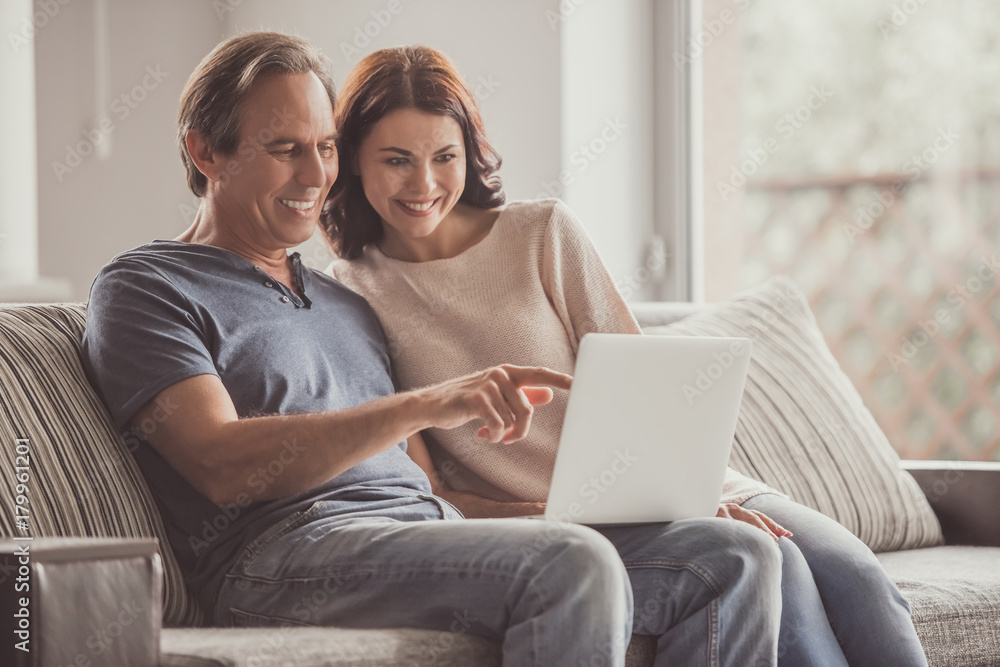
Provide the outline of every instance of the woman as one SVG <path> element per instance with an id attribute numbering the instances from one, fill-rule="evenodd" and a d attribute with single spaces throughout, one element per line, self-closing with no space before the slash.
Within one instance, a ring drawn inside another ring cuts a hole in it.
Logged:
<path id="1" fill-rule="evenodd" d="M 642 333 L 572 211 L 556 200 L 505 203 L 498 171 L 501 159 L 486 140 L 476 103 L 452 64 L 441 54 L 424 46 L 381 50 L 365 58 L 349 76 L 335 109 L 342 174 L 327 200 L 321 224 L 340 259 L 331 265 L 330 273 L 368 298 L 386 330 L 400 391 L 503 363 L 548 367 L 571 374 L 580 338 L 587 332 Z M 778 656 L 793 665 L 926 665 L 906 603 L 870 551 L 841 525 L 730 469 L 718 515 L 756 526 L 778 542 L 782 557 L 782 606 Z M 437 471 L 422 439 L 413 438 L 410 454 L 428 472 L 438 491 L 471 518 L 540 514 L 548 491 L 567 395 L 557 394 L 549 407 L 535 414 L 529 436 L 515 443 L 485 443 L 475 426 L 430 433 Z M 631 527 L 601 530 L 617 545 Z M 636 633 L 644 634 L 644 612 L 636 600 Z"/>

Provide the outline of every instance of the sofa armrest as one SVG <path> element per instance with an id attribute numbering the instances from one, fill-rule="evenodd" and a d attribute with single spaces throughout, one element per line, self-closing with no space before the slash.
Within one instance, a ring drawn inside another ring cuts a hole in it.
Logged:
<path id="1" fill-rule="evenodd" d="M 1000 546 L 1000 462 L 925 461 L 903 460 L 902 467 L 911 473 L 926 496 L 941 524 L 946 544 L 953 545 L 961 544 L 984 546 Z"/>

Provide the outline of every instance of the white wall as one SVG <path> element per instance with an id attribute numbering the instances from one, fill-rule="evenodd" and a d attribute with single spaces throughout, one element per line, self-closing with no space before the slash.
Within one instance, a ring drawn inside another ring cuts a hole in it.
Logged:
<path id="1" fill-rule="evenodd" d="M 647 268 L 647 244 L 652 233 L 653 208 L 652 45 L 652 0 L 590 0 L 575 7 L 563 20 L 563 127 L 562 171 L 557 182 L 548 184 L 550 192 L 565 183 L 564 199 L 577 214 L 602 255 L 618 287 L 627 299 L 649 298 L 654 277 Z"/>
<path id="2" fill-rule="evenodd" d="M 103 101 L 111 127 L 112 152 L 108 160 L 91 153 L 76 160 L 68 152 L 87 151 L 102 132 L 96 115 L 93 22 L 93 0 L 78 0 L 64 5 L 34 37 L 36 51 L 40 266 L 42 274 L 68 278 L 72 281 L 75 299 L 84 300 L 99 269 L 117 253 L 158 238 L 174 238 L 186 225 L 178 204 L 191 201 L 175 142 L 177 104 L 185 79 L 209 49 L 223 37 L 224 26 L 206 1 L 184 0 L 166 3 L 149 0 L 109 1 L 110 69 L 110 99 Z M 158 82 L 147 74 L 147 66 L 166 75 Z M 67 174 L 52 163 L 74 166 Z M 134 110 L 119 98 L 127 94 Z"/>
<path id="3" fill-rule="evenodd" d="M 156 238 L 174 238 L 194 217 L 194 201 L 186 186 L 175 142 L 177 104 L 182 87 L 196 64 L 219 40 L 244 30 L 273 29 L 295 32 L 315 42 L 331 59 L 337 84 L 364 54 L 385 46 L 422 42 L 448 53 L 478 92 L 489 136 L 504 158 L 503 175 L 509 200 L 546 195 L 545 184 L 558 181 L 562 169 L 579 169 L 571 162 L 576 146 L 600 136 L 606 120 L 620 117 L 627 128 L 561 195 L 575 208 L 619 280 L 639 267 L 650 214 L 646 202 L 651 188 L 641 113 L 632 108 L 645 95 L 633 32 L 641 27 L 642 7 L 651 0 L 506 0 L 499 2 L 460 0 L 399 0 L 399 13 L 388 13 L 390 0 L 301 0 L 279 4 L 262 0 L 173 0 L 108 0 L 111 62 L 110 97 L 104 106 L 113 125 L 111 155 L 105 160 L 91 153 L 68 173 L 55 174 L 53 163 L 67 164 L 67 153 L 100 126 L 94 110 L 93 0 L 75 0 L 66 4 L 34 37 L 37 64 L 40 272 L 71 279 L 75 298 L 84 300 L 95 273 L 117 253 Z M 318 265 L 325 252 L 316 244 L 303 249 L 306 260 Z M 145 98 L 132 109 L 113 99 L 134 93 Z M 354 40 L 367 29 L 373 36 L 354 51 Z M 149 76 L 147 66 L 164 74 L 159 82 Z M 567 99 L 574 113 L 564 114 Z M 572 49 L 563 49 L 564 35 Z"/>
<path id="4" fill-rule="evenodd" d="M 37 185 L 35 177 L 36 163 L 32 145 L 35 130 L 34 79 L 34 64 L 33 51 L 25 41 L 9 40 L 0 63 L 0 85 L 7 95 L 20 97 L 0 107 L 0 143 L 9 154 L 21 156 L 18 160 L 3 161 L 0 165 L 0 261 L 0 283 L 19 280 L 30 281 L 38 276 L 36 220 L 37 216 Z M 27 0 L 7 0 L 0 8 L 0 35 L 16 34 L 22 26 L 23 15 L 31 12 L 31 2 Z M 10 224 L 15 220 L 23 220 L 29 224 Z"/>

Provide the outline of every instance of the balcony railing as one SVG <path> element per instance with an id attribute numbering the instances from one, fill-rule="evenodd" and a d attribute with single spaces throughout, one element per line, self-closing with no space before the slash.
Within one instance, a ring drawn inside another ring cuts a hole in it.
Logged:
<path id="1" fill-rule="evenodd" d="M 749 286 L 776 272 L 791 275 L 806 292 L 828 344 L 897 451 L 905 458 L 1000 460 L 1000 214 L 1000 170 L 982 169 L 958 172 L 861 175 L 748 182 L 744 209 L 745 239 L 741 280 Z"/>

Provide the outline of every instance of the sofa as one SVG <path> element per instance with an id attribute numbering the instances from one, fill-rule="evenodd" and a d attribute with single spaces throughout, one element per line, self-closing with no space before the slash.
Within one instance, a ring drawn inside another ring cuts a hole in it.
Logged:
<path id="1" fill-rule="evenodd" d="M 1000 665 L 1000 464 L 900 461 L 829 352 L 801 293 L 786 279 L 776 278 L 723 304 L 637 304 L 632 308 L 647 333 L 659 335 L 745 335 L 755 342 L 730 465 L 837 519 L 870 545 L 912 606 L 914 622 L 932 665 Z M 32 528 L 37 536 L 66 537 L 157 538 L 163 573 L 161 666 L 455 665 L 501 665 L 498 644 L 457 629 L 449 633 L 410 629 L 363 630 L 298 626 L 246 628 L 208 628 L 184 583 L 152 497 L 124 442 L 83 374 L 78 355 L 85 319 L 85 303 L 0 306 L 1 436 L 5 444 L 26 437 L 32 445 Z M 651 665 L 655 642 L 649 637 L 633 636 L 627 655 L 628 666 Z M 14 497 L 15 481 L 13 456 L 0 457 L 0 489 L 6 498 Z M 16 535 L 11 512 L 0 513 L 0 536 Z M 46 627 L 41 632 L 60 633 L 66 628 Z M 101 582 L 79 581 L 84 588 Z M 699 378 L 684 379 L 697 388 Z"/>

